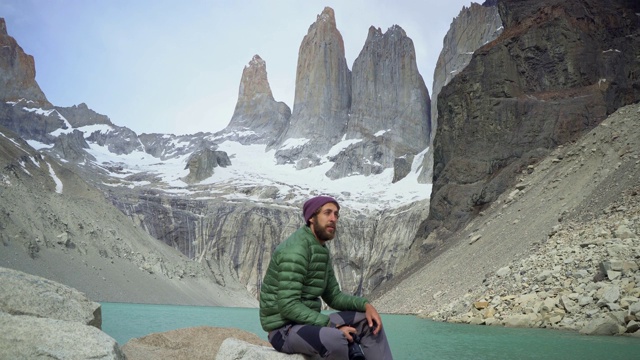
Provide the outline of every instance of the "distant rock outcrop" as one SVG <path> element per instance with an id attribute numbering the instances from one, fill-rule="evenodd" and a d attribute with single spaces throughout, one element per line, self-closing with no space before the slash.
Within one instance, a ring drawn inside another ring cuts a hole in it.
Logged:
<path id="1" fill-rule="evenodd" d="M 640 4 L 621 0 L 610 2 L 591 0 L 578 3 L 555 0 L 528 2 L 506 0 L 497 2 L 505 30 L 497 39 L 477 50 L 468 66 L 443 89 L 438 99 L 438 129 L 434 142 L 434 179 L 429 217 L 422 225 L 417 237 L 424 238 L 438 228 L 444 235 L 459 228 L 492 202 L 515 181 L 516 174 L 545 155 L 557 146 L 574 140 L 592 128 L 620 106 L 638 101 L 640 82 L 635 74 L 640 73 L 640 64 L 635 57 L 640 51 L 640 25 L 638 18 Z"/>
<path id="2" fill-rule="evenodd" d="M 55 141 L 52 151 L 56 153 L 66 160 L 81 162 L 86 159 L 95 160 L 95 158 L 84 150 L 90 148 L 84 137 L 84 133 L 78 130 L 74 130 L 73 132 L 65 134 L 61 134 Z"/>
<path id="3" fill-rule="evenodd" d="M 31 101 L 40 106 L 51 106 L 51 105 L 35 80 L 36 73 L 34 60 L 33 56 L 26 54 L 23 49 L 19 46 L 14 38 L 8 35 L 5 20 L 0 17 L 0 102 L 17 101 L 21 99 Z"/>
<path id="4" fill-rule="evenodd" d="M 237 141 L 241 143 L 260 144 L 272 142 L 285 130 L 291 115 L 291 109 L 283 102 L 275 102 L 267 77 L 266 62 L 256 54 L 243 71 L 238 97 L 234 113 L 228 126 L 216 135 L 232 141 Z"/>
<path id="5" fill-rule="evenodd" d="M 100 114 L 89 108 L 84 102 L 80 104 L 69 107 L 60 107 L 56 106 L 55 108 L 69 123 L 69 124 L 75 128 L 90 125 L 113 125 L 109 118 L 105 115 Z"/>
<path id="6" fill-rule="evenodd" d="M 226 167 L 231 165 L 231 161 L 225 152 L 208 149 L 203 149 L 192 154 L 189 158 L 185 169 L 189 169 L 189 175 L 183 180 L 188 183 L 196 183 L 212 176 L 215 167 Z"/>
<path id="7" fill-rule="evenodd" d="M 353 175 L 366 175 L 379 174 L 386 169 L 393 167 L 396 158 L 417 155 L 428 147 L 430 130 L 430 104 L 429 93 L 417 68 L 413 43 L 400 26 L 394 25 L 384 34 L 379 28 L 371 27 L 363 49 L 353 65 L 353 72 L 347 67 L 342 37 L 336 26 L 333 9 L 326 7 L 311 26 L 300 47 L 297 71 L 295 99 L 290 123 L 287 129 L 271 147 L 277 150 L 275 156 L 279 164 L 292 163 L 299 169 L 316 166 L 329 161 L 335 165 L 325 174 L 332 180 Z M 331 148 L 340 143 L 340 147 Z"/>

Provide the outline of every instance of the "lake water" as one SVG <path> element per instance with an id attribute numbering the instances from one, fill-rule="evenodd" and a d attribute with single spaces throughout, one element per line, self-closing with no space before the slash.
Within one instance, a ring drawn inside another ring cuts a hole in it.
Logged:
<path id="1" fill-rule="evenodd" d="M 517 329 L 500 327 L 439 323 L 407 315 L 390 315 L 382 314 L 383 321 L 395 360 L 446 359 L 574 359 L 579 360 L 640 359 L 640 338 L 634 338 L 619 336 L 614 337 L 586 336 L 568 332 L 544 329 Z M 254 333 L 266 340 L 266 334 L 259 325 L 258 309 L 190 306 L 132 304 L 124 303 L 101 303 L 103 320 L 102 329 L 116 340 L 121 346 L 131 339 L 154 333 L 195 326 L 234 327 Z"/>

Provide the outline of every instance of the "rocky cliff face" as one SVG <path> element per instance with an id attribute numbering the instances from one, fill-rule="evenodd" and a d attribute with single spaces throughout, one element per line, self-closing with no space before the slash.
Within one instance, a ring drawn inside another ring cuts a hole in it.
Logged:
<path id="1" fill-rule="evenodd" d="M 435 130 L 437 123 L 437 108 L 438 96 L 443 86 L 447 85 L 451 80 L 467 66 L 476 50 L 482 46 L 494 40 L 502 33 L 503 27 L 496 1 L 487 1 L 481 5 L 473 2 L 469 7 L 464 7 L 453 21 L 443 41 L 443 47 L 438 58 L 434 72 L 432 88 L 431 127 Z M 431 135 L 436 135 L 434 130 Z"/>
<path id="2" fill-rule="evenodd" d="M 248 65 L 244 68 L 240 85 L 237 103 L 229 125 L 220 133 L 226 139 L 239 142 L 256 144 L 273 142 L 275 138 L 282 133 L 288 124 L 291 113 L 290 109 L 284 102 L 276 102 L 273 97 L 267 77 L 266 62 L 256 54 Z"/>
<path id="3" fill-rule="evenodd" d="M 32 101 L 38 105 L 44 106 L 51 105 L 35 80 L 35 66 L 33 57 L 25 53 L 22 48 L 18 45 L 14 38 L 8 35 L 5 20 L 0 18 L 0 99 L 2 103 L 24 99 Z"/>
<path id="4" fill-rule="evenodd" d="M 498 12 L 497 1 L 486 1 L 481 5 L 473 3 L 468 7 L 464 7 L 459 14 L 453 21 L 443 41 L 443 48 L 440 53 L 434 72 L 431 103 L 431 143 L 433 143 L 438 121 L 438 96 L 442 88 L 467 66 L 476 50 L 497 38 L 503 29 L 502 21 Z M 422 181 L 431 181 L 433 174 L 433 148 L 431 147 L 424 159 L 423 170 L 420 176 Z"/>
<path id="5" fill-rule="evenodd" d="M 468 66 L 444 88 L 438 98 L 438 130 L 434 142 L 434 181 L 429 218 L 424 222 L 418 236 L 424 238 L 436 229 L 443 235 L 459 228 L 492 202 L 515 181 L 515 175 L 559 145 L 575 140 L 620 106 L 638 101 L 640 64 L 637 60 L 640 44 L 638 14 L 640 5 L 624 1 L 606 2 L 600 1 L 568 2 L 560 1 L 522 2 L 505 0 L 497 2 L 505 31 L 496 39 L 477 50 Z"/>
<path id="6" fill-rule="evenodd" d="M 301 204 L 296 203 L 291 206 L 264 203 L 228 201 L 220 196 L 205 200 L 181 198 L 162 198 L 157 192 L 125 196 L 111 192 L 114 204 L 154 237 L 211 268 L 219 282 L 224 282 L 224 274 L 231 274 L 245 284 L 252 294 L 257 295 L 261 282 L 272 252 L 279 243 L 302 225 L 301 214 Z M 420 219 L 427 215 L 428 203 L 424 201 L 397 209 L 385 211 L 375 220 L 347 210 L 342 213 L 338 235 L 330 245 L 337 275 L 345 292 L 357 294 L 369 294 L 382 283 L 392 278 L 411 264 L 405 256 L 410 247 Z M 260 188 L 255 196 L 269 197 L 268 189 Z M 407 225 L 398 228 L 399 223 Z"/>

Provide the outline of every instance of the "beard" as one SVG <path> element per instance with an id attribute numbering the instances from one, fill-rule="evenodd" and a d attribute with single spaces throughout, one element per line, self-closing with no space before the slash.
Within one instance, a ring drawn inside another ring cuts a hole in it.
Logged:
<path id="1" fill-rule="evenodd" d="M 326 241 L 331 240 L 335 237 L 336 231 L 336 224 L 328 224 L 328 226 L 322 226 L 318 224 L 314 226 L 314 231 L 317 238 L 322 241 Z"/>

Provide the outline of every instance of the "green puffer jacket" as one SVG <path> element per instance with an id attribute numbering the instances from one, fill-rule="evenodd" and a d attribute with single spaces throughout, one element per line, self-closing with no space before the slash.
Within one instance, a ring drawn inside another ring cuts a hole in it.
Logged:
<path id="1" fill-rule="evenodd" d="M 329 317 L 321 312 L 321 297 L 329 307 L 336 310 L 365 311 L 366 299 L 342 293 L 333 271 L 329 252 L 326 246 L 320 245 L 309 227 L 303 226 L 278 246 L 273 254 L 262 284 L 260 295 L 260 321 L 263 329 L 267 332 L 281 327 L 289 323 L 329 326 Z"/>

